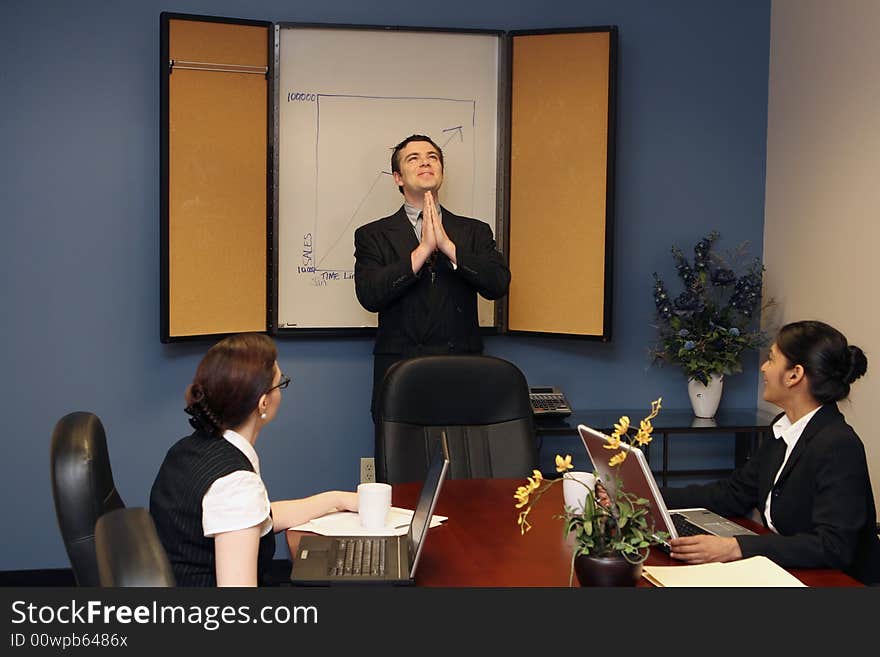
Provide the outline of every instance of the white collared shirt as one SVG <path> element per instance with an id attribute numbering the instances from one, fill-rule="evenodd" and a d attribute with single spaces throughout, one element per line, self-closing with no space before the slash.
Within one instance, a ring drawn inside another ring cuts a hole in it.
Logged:
<path id="1" fill-rule="evenodd" d="M 406 215 L 413 227 L 414 232 L 420 243 L 421 241 L 421 232 L 423 220 L 420 217 L 422 210 L 404 201 L 404 208 Z M 439 219 L 442 221 L 442 207 L 437 203 L 437 211 Z M 456 271 L 458 267 L 456 263 L 450 261 L 453 270 Z"/>
<path id="2" fill-rule="evenodd" d="M 419 215 L 422 214 L 422 209 L 416 207 L 405 202 L 404 207 L 405 212 L 409 220 L 413 227 L 413 229 L 418 240 L 421 241 L 421 224 L 419 221 Z M 437 208 L 438 216 L 442 222 L 442 208 L 438 204 Z"/>
<path id="3" fill-rule="evenodd" d="M 786 451 L 781 465 L 774 478 L 774 486 L 802 434 L 803 430 L 812 418 L 821 407 L 821 405 L 806 414 L 792 424 L 785 413 L 772 427 L 773 432 L 776 439 L 782 439 L 786 445 Z M 773 489 L 771 488 L 765 503 L 764 513 L 768 526 L 773 532 L 778 533 L 772 521 L 771 512 L 771 505 Z"/>
<path id="4" fill-rule="evenodd" d="M 209 538 L 221 533 L 243 529 L 259 525 L 261 537 L 267 534 L 273 527 L 267 490 L 260 476 L 259 458 L 251 443 L 241 435 L 231 430 L 226 430 L 222 437 L 242 452 L 254 468 L 253 472 L 241 470 L 217 479 L 209 488 L 202 501 L 202 519 L 204 535 Z"/>

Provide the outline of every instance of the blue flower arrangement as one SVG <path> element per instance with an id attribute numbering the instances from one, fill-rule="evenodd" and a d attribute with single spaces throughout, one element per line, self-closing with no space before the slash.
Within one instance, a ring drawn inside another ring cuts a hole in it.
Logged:
<path id="1" fill-rule="evenodd" d="M 652 364 L 670 363 L 682 367 L 688 377 L 708 385 L 710 376 L 738 373 L 742 371 L 741 359 L 744 352 L 767 345 L 767 335 L 759 328 L 764 267 L 757 257 L 738 274 L 735 266 L 713 252 L 713 247 L 721 236 L 716 230 L 695 244 L 693 264 L 689 262 L 680 249 L 674 245 L 671 250 L 683 291 L 672 299 L 662 278 L 655 271 L 653 292 L 656 312 L 658 337 L 651 350 Z M 737 251 L 733 259 L 740 261 L 745 254 L 745 242 Z"/>

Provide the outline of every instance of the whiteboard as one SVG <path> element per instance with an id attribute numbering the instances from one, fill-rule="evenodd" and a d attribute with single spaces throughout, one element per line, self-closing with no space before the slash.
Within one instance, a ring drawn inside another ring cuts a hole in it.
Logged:
<path id="1" fill-rule="evenodd" d="M 455 214 L 478 218 L 497 229 L 499 138 L 499 86 L 500 36 L 495 33 L 448 32 L 395 29 L 281 25 L 276 28 L 277 124 L 277 265 L 278 307 L 275 329 L 314 329 L 376 327 L 377 315 L 362 308 L 354 292 L 354 231 L 361 225 L 396 212 L 404 201 L 391 176 L 390 157 L 393 146 L 411 134 L 428 134 L 444 151 L 444 182 L 439 195 L 442 205 Z M 494 303 L 479 297 L 480 325 L 494 326 Z"/>

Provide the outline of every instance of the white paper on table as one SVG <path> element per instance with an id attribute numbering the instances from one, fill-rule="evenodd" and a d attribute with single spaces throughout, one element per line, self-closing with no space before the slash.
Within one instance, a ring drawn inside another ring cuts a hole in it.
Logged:
<path id="1" fill-rule="evenodd" d="M 384 528 L 376 529 L 367 529 L 361 526 L 358 513 L 348 511 L 331 513 L 312 520 L 306 523 L 290 528 L 291 531 L 307 531 L 326 536 L 384 536 L 405 535 L 409 529 L 409 524 L 415 511 L 392 506 L 388 515 L 388 519 Z M 449 518 L 434 514 L 431 519 L 430 527 L 436 527 Z"/>

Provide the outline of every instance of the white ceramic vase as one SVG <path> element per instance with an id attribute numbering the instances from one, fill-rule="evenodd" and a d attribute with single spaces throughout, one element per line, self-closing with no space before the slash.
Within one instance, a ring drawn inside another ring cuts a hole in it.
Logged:
<path id="1" fill-rule="evenodd" d="M 714 417 L 720 402 L 723 386 L 723 375 L 716 374 L 712 374 L 707 385 L 695 379 L 688 380 L 688 390 L 694 414 L 697 418 L 710 418 Z"/>

